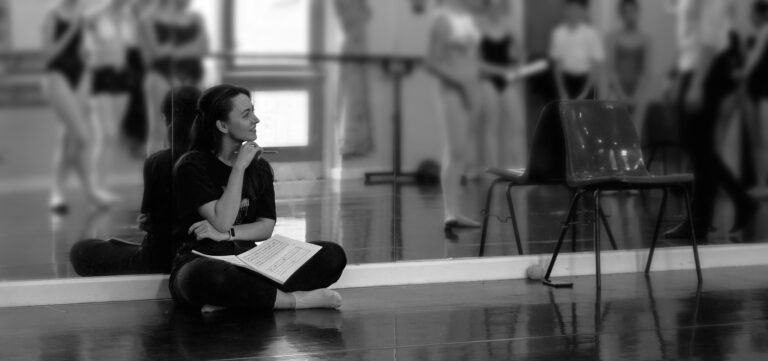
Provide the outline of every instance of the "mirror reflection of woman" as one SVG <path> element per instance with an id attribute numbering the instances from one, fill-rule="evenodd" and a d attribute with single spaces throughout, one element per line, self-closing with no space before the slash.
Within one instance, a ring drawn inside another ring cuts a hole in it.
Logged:
<path id="1" fill-rule="evenodd" d="M 510 4 L 509 0 L 484 0 L 478 23 L 483 34 L 480 44 L 480 51 L 482 59 L 483 89 L 487 104 L 482 118 L 481 139 L 480 143 L 486 157 L 483 164 L 493 167 L 523 167 L 527 158 L 527 147 L 525 121 L 522 110 L 523 106 L 519 81 L 508 81 L 509 75 L 522 59 L 522 50 L 515 38 L 509 22 Z"/>
<path id="2" fill-rule="evenodd" d="M 445 211 L 444 223 L 446 230 L 456 227 L 479 227 L 479 223 L 463 214 L 461 202 L 462 190 L 462 178 L 472 165 L 473 152 L 471 151 L 483 105 L 482 88 L 478 50 L 478 44 L 481 36 L 472 12 L 475 0 L 444 0 L 438 8 L 431 31 L 427 67 L 438 80 L 438 114 L 445 133 L 441 181 Z"/>
<path id="3" fill-rule="evenodd" d="M 47 96 L 54 111 L 62 123 L 63 127 L 54 158 L 54 180 L 51 192 L 50 203 L 51 210 L 58 213 L 65 213 L 68 208 L 63 192 L 69 173 L 74 172 L 80 182 L 89 201 L 98 206 L 106 206 L 109 202 L 109 196 L 94 184 L 89 154 L 92 148 L 92 131 L 86 116 L 86 95 L 88 78 L 86 72 L 86 63 L 83 55 L 84 23 L 83 4 L 78 0 L 61 0 L 49 10 L 44 21 L 43 38 L 43 47 L 47 65 L 46 86 Z"/>
<path id="4" fill-rule="evenodd" d="M 170 285 L 172 296 L 180 304 L 195 310 L 210 311 L 222 308 L 263 311 L 277 309 L 320 308 L 338 308 L 341 304 L 340 294 L 326 288 L 338 280 L 346 264 L 346 257 L 343 249 L 337 244 L 328 242 L 312 242 L 323 247 L 282 286 L 256 273 L 228 263 L 195 255 L 193 250 L 212 255 L 235 255 L 253 248 L 254 242 L 271 238 L 276 222 L 276 215 L 273 171 L 268 162 L 261 158 L 262 150 L 256 142 L 256 127 L 260 121 L 254 113 L 250 92 L 246 89 L 226 84 L 213 87 L 204 92 L 198 104 L 198 116 L 193 124 L 191 150 L 176 163 L 173 186 L 176 202 L 173 239 L 181 246 L 171 272 Z"/>
<path id="5" fill-rule="evenodd" d="M 178 85 L 192 85 L 199 86 L 204 76 L 203 59 L 209 52 L 207 32 L 202 16 L 190 9 L 189 0 L 157 0 L 152 11 L 148 11 L 146 17 L 142 20 L 141 31 L 144 46 L 143 52 L 150 68 L 144 81 L 148 114 L 147 113 L 148 125 L 147 153 L 151 154 L 164 147 L 162 143 L 165 138 L 165 130 L 160 121 L 159 102 L 164 94 L 172 87 Z"/>

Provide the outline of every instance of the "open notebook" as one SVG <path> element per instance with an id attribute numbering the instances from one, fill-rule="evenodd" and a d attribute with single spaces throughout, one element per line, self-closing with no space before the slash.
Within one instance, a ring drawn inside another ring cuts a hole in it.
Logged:
<path id="1" fill-rule="evenodd" d="M 256 272 L 282 285 L 302 266 L 322 248 L 319 246 L 279 235 L 275 235 L 248 251 L 237 255 L 219 256 L 208 255 L 197 251 L 192 252 L 197 255 L 227 262 Z"/>

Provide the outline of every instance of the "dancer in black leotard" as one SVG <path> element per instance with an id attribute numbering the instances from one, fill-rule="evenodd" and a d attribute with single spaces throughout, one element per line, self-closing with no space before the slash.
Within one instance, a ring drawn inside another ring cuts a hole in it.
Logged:
<path id="1" fill-rule="evenodd" d="M 63 189 L 70 172 L 74 171 L 80 181 L 89 200 L 96 205 L 103 206 L 108 204 L 108 198 L 103 191 L 98 190 L 93 184 L 88 154 L 92 144 L 90 135 L 92 132 L 85 116 L 85 85 L 87 78 L 85 71 L 85 63 L 81 55 L 84 23 L 80 1 L 76 0 L 62 0 L 49 10 L 43 25 L 45 55 L 47 59 L 47 95 L 52 107 L 62 121 L 63 131 L 54 158 L 54 180 L 50 200 L 51 210 L 60 213 L 66 212 L 68 208 L 64 198 Z"/>
<path id="2" fill-rule="evenodd" d="M 480 54 L 483 62 L 484 96 L 487 100 L 487 108 L 483 113 L 482 129 L 479 133 L 485 140 L 477 142 L 484 148 L 480 151 L 486 155 L 483 165 L 498 167 L 522 167 L 527 159 L 527 144 L 520 88 L 517 82 L 509 83 L 508 74 L 513 71 L 521 57 L 520 50 L 516 45 L 512 30 L 507 20 L 510 12 L 509 2 L 502 0 L 486 0 L 480 12 L 478 23 L 483 34 L 480 44 Z"/>
<path id="3" fill-rule="evenodd" d="M 189 0 L 158 0 L 155 9 L 142 21 L 142 35 L 144 39 L 144 54 L 151 68 L 145 79 L 145 90 L 147 98 L 148 114 L 148 129 L 147 150 L 149 154 L 161 148 L 165 132 L 159 121 L 158 101 L 166 91 L 176 84 L 199 85 L 203 77 L 203 68 L 202 59 L 208 52 L 208 42 L 206 30 L 201 15 L 189 10 Z"/>

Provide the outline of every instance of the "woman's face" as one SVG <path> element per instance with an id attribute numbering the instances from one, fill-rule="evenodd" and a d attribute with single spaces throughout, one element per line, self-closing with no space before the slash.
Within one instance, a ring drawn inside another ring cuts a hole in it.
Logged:
<path id="1" fill-rule="evenodd" d="M 250 98 L 242 93 L 231 99 L 233 106 L 226 121 L 229 136 L 236 142 L 253 141 L 257 139 L 257 135 L 256 126 L 260 121 L 254 113 L 254 109 Z"/>

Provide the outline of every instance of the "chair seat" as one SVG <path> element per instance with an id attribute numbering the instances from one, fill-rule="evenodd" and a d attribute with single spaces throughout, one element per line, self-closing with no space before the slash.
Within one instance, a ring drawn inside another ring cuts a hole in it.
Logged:
<path id="1" fill-rule="evenodd" d="M 506 181 L 512 181 L 510 182 L 519 181 L 524 181 L 526 177 L 526 168 L 497 168 L 494 167 L 490 168 L 486 168 L 485 172 L 496 176 Z"/>
<path id="2" fill-rule="evenodd" d="M 693 182 L 694 178 L 693 174 L 687 173 L 679 173 L 681 174 L 659 175 L 635 176 L 610 176 L 602 177 L 582 178 L 578 180 L 570 180 L 569 185 L 573 187 L 585 189 L 595 189 L 599 188 L 603 189 L 648 188 L 658 188 L 668 186 L 685 184 Z"/>

